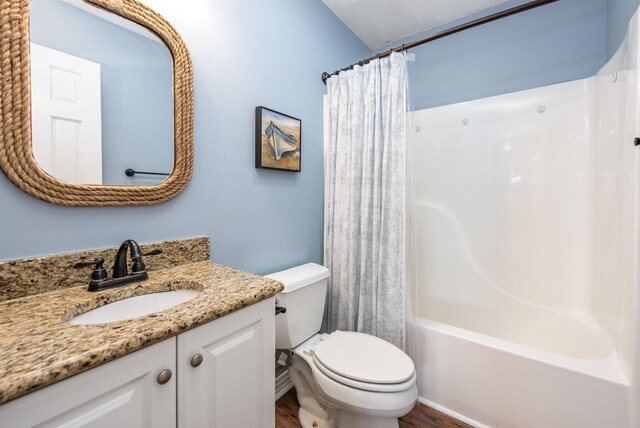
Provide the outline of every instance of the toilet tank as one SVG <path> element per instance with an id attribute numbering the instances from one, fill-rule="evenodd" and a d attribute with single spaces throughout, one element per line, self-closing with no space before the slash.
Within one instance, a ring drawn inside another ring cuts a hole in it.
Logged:
<path id="1" fill-rule="evenodd" d="M 329 276 L 329 271 L 326 267 L 312 263 L 299 266 L 265 276 L 279 281 L 284 284 L 284 290 L 276 296 L 276 305 L 286 307 L 286 312 L 276 316 L 276 349 L 292 349 L 320 331 L 324 310 L 327 284 Z"/>

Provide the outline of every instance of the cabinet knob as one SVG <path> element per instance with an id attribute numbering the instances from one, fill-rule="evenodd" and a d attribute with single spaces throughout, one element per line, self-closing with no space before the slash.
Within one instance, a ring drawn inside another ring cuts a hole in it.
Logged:
<path id="1" fill-rule="evenodd" d="M 203 358 L 202 354 L 198 353 L 193 356 L 190 361 L 190 365 L 195 368 L 196 367 L 197 367 L 203 362 Z"/>
<path id="2" fill-rule="evenodd" d="M 161 385 L 166 384 L 171 379 L 172 375 L 172 373 L 170 369 L 166 369 L 162 371 L 161 371 L 157 378 L 157 382 Z"/>

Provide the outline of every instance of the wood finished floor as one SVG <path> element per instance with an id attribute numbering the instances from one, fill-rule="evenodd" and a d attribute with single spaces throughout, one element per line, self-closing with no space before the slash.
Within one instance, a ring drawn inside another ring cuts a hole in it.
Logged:
<path id="1" fill-rule="evenodd" d="M 418 403 L 412 411 L 399 420 L 399 428 L 472 428 L 471 426 L 425 405 Z M 276 428 L 301 428 L 297 416 L 299 405 L 294 388 L 276 401 Z"/>

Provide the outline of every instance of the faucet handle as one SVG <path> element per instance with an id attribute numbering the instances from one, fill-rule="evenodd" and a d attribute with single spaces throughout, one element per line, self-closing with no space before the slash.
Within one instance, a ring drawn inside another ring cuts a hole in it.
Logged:
<path id="1" fill-rule="evenodd" d="M 138 257 L 134 258 L 134 262 L 132 266 L 132 273 L 137 274 L 137 273 L 141 273 L 146 271 L 146 267 L 142 259 L 143 256 L 149 256 L 158 255 L 162 253 L 162 250 L 157 249 L 151 251 L 147 253 L 142 254 Z"/>
<path id="2" fill-rule="evenodd" d="M 92 261 L 88 261 L 78 262 L 73 265 L 74 270 L 75 269 L 79 269 L 96 265 L 96 268 L 104 263 L 104 258 L 100 257 L 101 258 L 97 258 Z"/>
<path id="3" fill-rule="evenodd" d="M 142 256 L 152 256 L 162 254 L 162 250 L 158 249 L 156 249 L 146 253 L 142 254 Z"/>
<path id="4" fill-rule="evenodd" d="M 78 262 L 73 265 L 73 269 L 80 269 L 88 267 L 95 266 L 94 270 L 91 277 L 92 283 L 96 283 L 101 282 L 107 279 L 107 273 L 103 266 L 104 258 L 97 258 L 93 261 Z"/>

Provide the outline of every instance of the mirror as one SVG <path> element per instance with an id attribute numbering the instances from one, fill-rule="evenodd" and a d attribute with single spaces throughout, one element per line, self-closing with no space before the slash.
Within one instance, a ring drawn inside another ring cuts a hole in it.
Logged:
<path id="1" fill-rule="evenodd" d="M 180 194 L 191 179 L 193 168 L 193 80 L 192 63 L 186 46 L 178 33 L 163 17 L 136 0 L 6 0 L 0 8 L 0 55 L 4 60 L 0 62 L 0 168 L 9 179 L 27 193 L 51 203 L 73 206 L 151 205 L 164 202 Z M 144 171 L 163 175 L 146 175 Z"/>
<path id="2" fill-rule="evenodd" d="M 79 0 L 32 0 L 30 7 L 30 40 L 32 120 L 32 149 L 35 160 L 45 172 L 64 182 L 78 184 L 137 185 L 156 185 L 168 177 L 173 169 L 173 60 L 167 47 L 155 34 L 138 24 Z M 62 32 L 59 23 L 65 23 Z"/>

